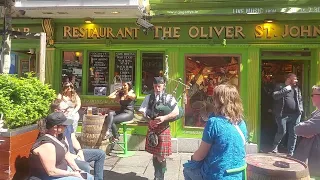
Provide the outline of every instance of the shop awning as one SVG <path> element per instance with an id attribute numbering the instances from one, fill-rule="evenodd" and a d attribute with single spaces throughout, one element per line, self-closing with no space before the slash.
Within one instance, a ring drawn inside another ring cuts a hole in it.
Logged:
<path id="1" fill-rule="evenodd" d="M 169 15 L 171 16 L 176 15 L 180 16 L 183 15 L 222 15 L 245 14 L 279 14 L 316 13 L 320 13 L 320 7 L 319 0 L 150 0 L 150 5 L 151 13 L 156 16 L 160 16 Z"/>

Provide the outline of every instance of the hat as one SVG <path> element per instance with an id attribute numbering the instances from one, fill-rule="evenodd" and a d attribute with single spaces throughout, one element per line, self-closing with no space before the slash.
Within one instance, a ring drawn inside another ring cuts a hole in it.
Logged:
<path id="1" fill-rule="evenodd" d="M 154 77 L 153 85 L 154 84 L 165 84 L 164 78 L 162 77 Z"/>
<path id="2" fill-rule="evenodd" d="M 50 114 L 46 117 L 46 129 L 49 129 L 57 125 L 64 125 L 66 126 L 71 125 L 73 124 L 73 120 L 71 119 L 67 119 L 65 115 L 63 114 L 65 113 L 59 112 L 54 112 Z"/>

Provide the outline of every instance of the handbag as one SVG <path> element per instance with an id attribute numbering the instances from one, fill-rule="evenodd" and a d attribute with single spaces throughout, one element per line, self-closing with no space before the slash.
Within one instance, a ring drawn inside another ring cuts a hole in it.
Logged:
<path id="1" fill-rule="evenodd" d="M 148 134 L 147 138 L 147 142 L 150 147 L 154 147 L 153 148 L 158 146 L 159 142 L 159 138 L 158 136 L 165 130 L 169 127 L 169 125 L 167 126 L 161 131 L 157 133 L 153 131 L 150 131 Z"/>
<path id="2" fill-rule="evenodd" d="M 114 76 L 113 80 L 113 84 L 110 85 L 110 94 L 116 90 L 121 88 L 122 86 L 122 80 L 120 76 L 119 75 L 115 75 L 117 76 Z M 119 81 L 117 83 L 117 77 Z"/>

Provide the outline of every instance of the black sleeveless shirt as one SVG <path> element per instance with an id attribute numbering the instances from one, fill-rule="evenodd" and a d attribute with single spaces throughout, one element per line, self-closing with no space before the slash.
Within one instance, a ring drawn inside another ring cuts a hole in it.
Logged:
<path id="1" fill-rule="evenodd" d="M 39 156 L 34 154 L 33 150 L 46 143 L 51 143 L 55 146 L 56 154 L 55 153 L 56 159 L 56 168 L 63 170 L 67 170 L 67 163 L 65 159 L 65 154 L 66 154 L 68 150 L 68 146 L 64 140 L 64 137 L 62 136 L 58 138 L 53 137 L 53 136 L 50 137 L 49 138 L 47 134 L 38 138 L 35 143 L 32 147 L 30 152 L 29 161 L 30 173 L 31 179 L 35 177 L 41 179 L 47 179 L 49 176 L 45 170 L 42 164 Z M 61 141 L 60 142 L 66 147 L 64 147 L 59 143 L 55 141 Z M 56 140 L 54 140 L 51 138 L 55 138 Z M 52 156 L 50 155 L 48 154 L 48 156 Z"/>
<path id="2" fill-rule="evenodd" d="M 122 112 L 126 110 L 128 111 L 132 111 L 133 113 L 134 109 L 135 100 L 128 99 L 126 100 L 120 100 L 120 104 L 121 106 L 120 111 Z"/>

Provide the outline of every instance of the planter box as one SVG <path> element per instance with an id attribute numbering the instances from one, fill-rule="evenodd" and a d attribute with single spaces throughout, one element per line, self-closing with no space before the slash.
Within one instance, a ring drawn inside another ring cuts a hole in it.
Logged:
<path id="1" fill-rule="evenodd" d="M 39 132 L 36 125 L 32 125 L 20 128 L 19 128 L 5 132 L 0 133 L 0 180 L 9 180 L 13 179 L 22 180 L 27 176 L 29 171 L 28 160 L 31 148 L 37 138 Z"/>

